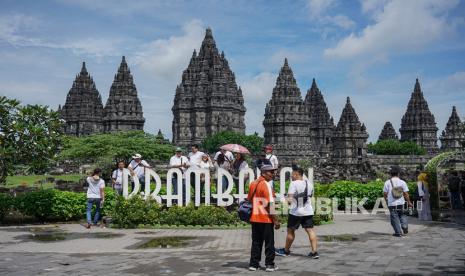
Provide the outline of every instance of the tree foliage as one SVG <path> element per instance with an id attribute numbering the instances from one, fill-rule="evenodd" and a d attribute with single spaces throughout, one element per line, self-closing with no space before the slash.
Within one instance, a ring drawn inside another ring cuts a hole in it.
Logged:
<path id="1" fill-rule="evenodd" d="M 212 153 L 218 150 L 221 145 L 228 144 L 239 144 L 248 148 L 251 153 L 258 153 L 262 150 L 264 139 L 256 133 L 249 135 L 242 134 L 230 131 L 223 131 L 211 136 L 204 139 L 202 143 L 202 148 L 208 152 Z"/>
<path id="2" fill-rule="evenodd" d="M 29 173 L 42 173 L 46 171 L 56 155 L 61 144 L 61 136 L 60 131 L 62 123 L 57 112 L 50 110 L 47 106 L 35 105 L 29 105 L 23 106 L 17 101 L 1 96 L 0 99 L 0 158 L 1 162 L 0 183 L 4 183 L 7 174 L 10 173 L 15 165 L 26 165 Z"/>
<path id="3" fill-rule="evenodd" d="M 392 139 L 388 139 L 386 140 L 381 140 L 373 144 L 373 143 L 368 144 L 368 152 L 371 153 L 381 155 L 422 155 L 426 154 L 426 150 L 416 143 L 412 141 L 400 141 Z"/>
<path id="4" fill-rule="evenodd" d="M 64 145 L 63 149 L 59 155 L 59 160 L 72 160 L 83 163 L 95 163 L 93 164 L 112 163 L 118 160 L 124 160 L 128 161 L 133 154 L 138 153 L 142 155 L 145 160 L 156 160 L 167 161 L 173 155 L 175 150 L 173 145 L 167 144 L 161 144 L 154 135 L 146 133 L 142 131 L 129 131 L 127 132 L 121 132 L 105 134 L 97 134 L 81 137 L 66 137 L 64 141 Z"/>

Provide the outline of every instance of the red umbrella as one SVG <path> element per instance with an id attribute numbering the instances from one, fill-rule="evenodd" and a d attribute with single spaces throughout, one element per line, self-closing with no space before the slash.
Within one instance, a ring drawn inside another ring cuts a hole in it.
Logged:
<path id="1" fill-rule="evenodd" d="M 246 154 L 250 154 L 249 150 L 245 147 L 241 145 L 237 144 L 227 144 L 222 146 L 219 148 L 225 150 L 230 151 L 236 153 Z"/>

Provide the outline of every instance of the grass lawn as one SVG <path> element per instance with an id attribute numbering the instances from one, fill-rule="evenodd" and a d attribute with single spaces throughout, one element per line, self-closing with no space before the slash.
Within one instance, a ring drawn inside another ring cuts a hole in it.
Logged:
<path id="1" fill-rule="evenodd" d="M 51 177 L 57 180 L 73 181 L 77 182 L 84 176 L 79 174 L 67 174 L 65 175 L 30 175 L 24 176 L 20 175 L 12 176 L 8 176 L 6 179 L 6 186 L 4 187 L 11 188 L 16 187 L 22 185 L 30 186 L 41 185 L 36 183 L 41 180 L 43 188 L 53 187 L 54 183 L 46 182 L 46 178 Z"/>

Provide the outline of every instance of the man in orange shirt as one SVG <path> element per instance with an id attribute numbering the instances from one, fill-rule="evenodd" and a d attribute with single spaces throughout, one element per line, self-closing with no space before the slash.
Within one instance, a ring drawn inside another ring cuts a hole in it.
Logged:
<path id="1" fill-rule="evenodd" d="M 279 230 L 280 226 L 278 218 L 274 211 L 274 199 L 275 195 L 269 183 L 274 177 L 277 169 L 270 165 L 265 165 L 261 167 L 261 176 L 250 185 L 248 196 L 248 200 L 253 203 L 253 208 L 250 220 L 252 227 L 252 238 L 251 255 L 249 267 L 249 270 L 254 271 L 258 270 L 262 251 L 263 243 L 265 243 L 265 261 L 266 271 L 275 271 L 277 268 L 274 263 L 275 254 L 274 241 L 274 228 Z"/>

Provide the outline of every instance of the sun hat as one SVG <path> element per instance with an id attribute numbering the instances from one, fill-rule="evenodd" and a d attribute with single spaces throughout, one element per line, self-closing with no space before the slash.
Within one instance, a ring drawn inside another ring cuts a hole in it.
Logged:
<path id="1" fill-rule="evenodd" d="M 262 171 L 274 171 L 277 169 L 275 168 L 271 165 L 264 165 L 259 169 Z"/>
<path id="2" fill-rule="evenodd" d="M 181 147 L 177 147 L 175 151 L 178 152 L 183 152 L 183 149 Z"/>
<path id="3" fill-rule="evenodd" d="M 131 157 L 134 159 L 140 159 L 143 157 L 139 154 L 137 153 L 133 156 Z"/>

